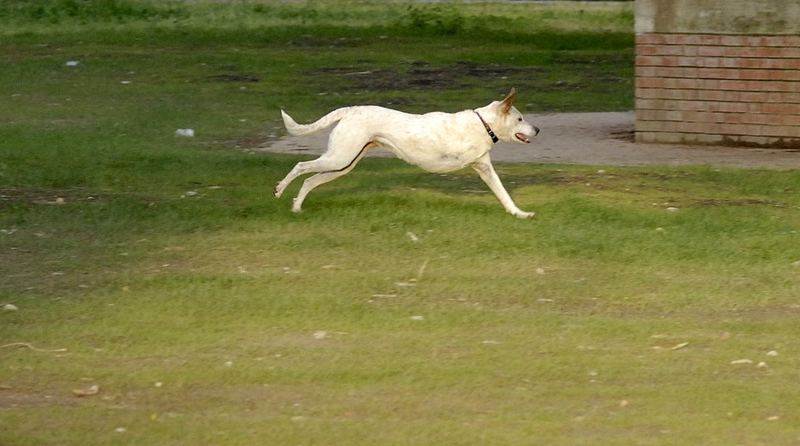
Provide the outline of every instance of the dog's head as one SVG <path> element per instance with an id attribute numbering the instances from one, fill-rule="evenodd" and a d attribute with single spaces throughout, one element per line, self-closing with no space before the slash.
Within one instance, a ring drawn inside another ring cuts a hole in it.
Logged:
<path id="1" fill-rule="evenodd" d="M 495 101 L 481 109 L 481 114 L 486 113 L 487 117 L 485 118 L 499 139 L 507 142 L 530 143 L 531 138 L 535 137 L 539 133 L 539 129 L 525 120 L 522 114 L 513 106 L 517 93 L 515 88 L 512 88 L 508 95 L 501 101 Z"/>

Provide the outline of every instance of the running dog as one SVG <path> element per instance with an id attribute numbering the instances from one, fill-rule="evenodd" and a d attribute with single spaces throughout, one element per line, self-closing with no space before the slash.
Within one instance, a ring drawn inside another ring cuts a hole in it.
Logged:
<path id="1" fill-rule="evenodd" d="M 292 212 L 299 212 L 308 193 L 318 186 L 349 173 L 369 150 L 378 147 L 385 147 L 407 162 L 434 173 L 450 172 L 469 166 L 474 169 L 497 197 L 507 212 L 519 218 L 534 218 L 535 212 L 526 212 L 518 208 L 502 184 L 492 165 L 490 154 L 493 144 L 499 141 L 527 143 L 539 133 L 539 129 L 526 121 L 513 105 L 517 91 L 513 88 L 504 99 L 476 109 L 452 113 L 433 112 L 421 115 L 411 114 L 376 106 L 357 106 L 340 108 L 331 112 L 312 124 L 304 125 L 298 124 L 286 112 L 280 110 L 286 129 L 292 136 L 309 134 L 338 123 L 330 135 L 326 152 L 317 159 L 298 163 L 273 190 L 278 199 L 290 183 L 299 176 L 310 173 L 316 174 L 306 179 L 293 202 Z"/>

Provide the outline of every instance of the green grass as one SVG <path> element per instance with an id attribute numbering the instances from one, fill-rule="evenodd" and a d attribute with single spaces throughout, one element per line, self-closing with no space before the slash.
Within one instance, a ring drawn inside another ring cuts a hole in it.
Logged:
<path id="1" fill-rule="evenodd" d="M 278 107 L 286 107 L 302 121 L 350 103 L 390 103 L 406 111 L 457 110 L 489 102 L 516 84 L 526 111 L 624 110 L 631 107 L 631 13 L 520 5 L 495 7 L 496 22 L 476 19 L 485 6 L 432 7 L 360 3 L 234 4 L 20 1 L 0 6 L 0 63 L 0 303 L 19 307 L 0 316 L 0 444 L 187 444 L 497 445 L 516 444 L 794 444 L 800 441 L 798 326 L 800 198 L 799 172 L 688 167 L 599 167 L 543 165 L 499 165 L 499 173 L 522 209 L 539 211 L 538 220 L 522 221 L 508 216 L 471 171 L 433 176 L 395 160 L 365 159 L 353 173 L 311 193 L 300 216 L 289 213 L 289 199 L 274 200 L 270 189 L 301 158 L 250 152 L 263 141 L 280 135 Z M 488 43 L 474 39 L 474 29 L 502 28 Z M 194 140 L 176 139 L 175 128 L 195 128 Z M 99 384 L 99 394 L 80 398 L 72 391 Z M 369 81 L 342 74 L 373 70 Z M 437 16 L 456 25 L 436 25 Z"/>

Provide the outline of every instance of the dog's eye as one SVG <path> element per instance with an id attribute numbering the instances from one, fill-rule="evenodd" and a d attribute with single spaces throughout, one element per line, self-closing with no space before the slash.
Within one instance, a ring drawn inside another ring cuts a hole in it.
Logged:
<path id="1" fill-rule="evenodd" d="M 518 119 L 519 122 L 522 122 L 523 120 L 520 116 Z"/>

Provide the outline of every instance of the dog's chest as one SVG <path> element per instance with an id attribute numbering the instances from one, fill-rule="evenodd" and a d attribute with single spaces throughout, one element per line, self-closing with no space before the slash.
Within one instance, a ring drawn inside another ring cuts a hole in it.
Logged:
<path id="1" fill-rule="evenodd" d="M 483 147 L 472 145 L 453 146 L 452 144 L 442 144 L 438 145 L 434 144 L 426 145 L 410 152 L 402 153 L 401 157 L 407 161 L 431 172 L 447 172 L 461 169 L 473 163 L 483 156 L 489 151 L 490 147 Z"/>

